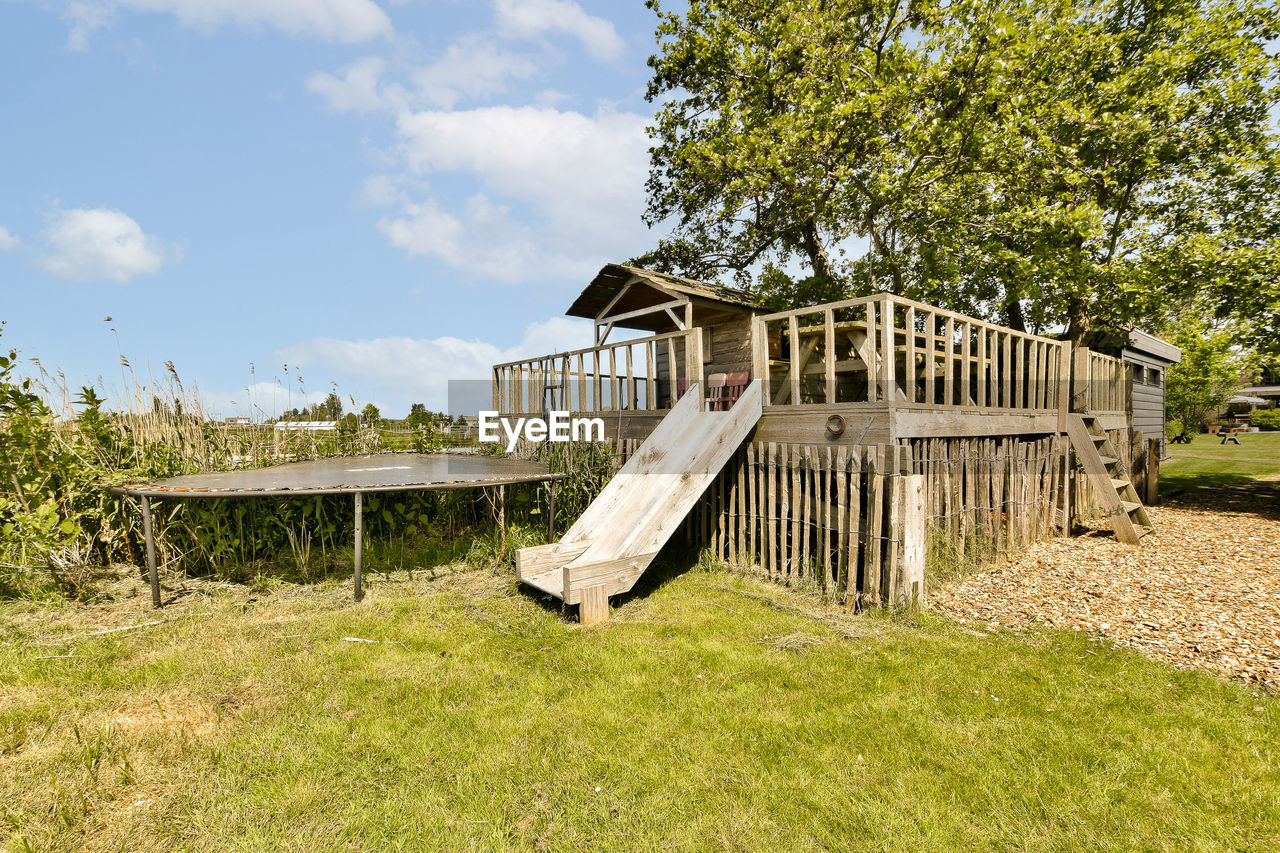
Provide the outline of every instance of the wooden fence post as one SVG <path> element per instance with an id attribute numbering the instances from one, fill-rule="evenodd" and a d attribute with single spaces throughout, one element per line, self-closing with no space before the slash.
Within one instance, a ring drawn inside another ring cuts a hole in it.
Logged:
<path id="1" fill-rule="evenodd" d="M 902 537 L 902 551 L 899 563 L 901 578 L 898 588 L 897 606 L 913 607 L 923 604 L 925 599 L 926 519 L 924 500 L 924 476 L 917 474 L 901 476 L 900 503 L 896 509 L 897 521 L 895 527 Z"/>
<path id="2" fill-rule="evenodd" d="M 1147 472 L 1145 502 L 1148 506 L 1155 505 L 1159 501 L 1158 490 L 1161 445 L 1161 438 L 1151 436 L 1148 440 L 1147 461 Z"/>

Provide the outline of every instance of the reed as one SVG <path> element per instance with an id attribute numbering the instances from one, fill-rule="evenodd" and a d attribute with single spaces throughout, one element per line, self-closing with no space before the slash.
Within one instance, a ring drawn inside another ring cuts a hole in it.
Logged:
<path id="1" fill-rule="evenodd" d="M 60 593 L 82 598 L 101 569 L 120 563 L 142 564 L 142 530 L 135 500 L 110 493 L 111 486 L 184 474 L 245 468 L 338 455 L 370 453 L 385 449 L 382 431 L 346 420 L 335 433 L 277 431 L 270 425 L 235 425 L 219 422 L 206 407 L 197 389 L 185 385 L 171 361 L 160 376 L 137 372 L 127 358 L 120 356 L 120 387 L 109 389 L 104 381 L 75 389 L 61 372 L 48 372 L 37 358 L 26 359 L 30 375 L 19 375 L 19 353 L 12 351 L 0 358 L 0 596 Z M 256 499 L 249 501 L 155 501 L 158 555 L 167 571 L 210 573 L 234 580 L 250 579 L 267 570 L 309 579 L 323 575 L 350 540 L 354 510 L 341 496 L 304 499 Z M 493 524 L 487 508 L 475 495 L 442 493 L 368 495 L 365 504 L 366 533 L 371 539 L 404 544 L 424 536 L 459 535 Z M 541 504 L 514 489 L 513 521 Z M 438 442 L 426 434 L 415 438 L 414 450 L 434 450 Z"/>

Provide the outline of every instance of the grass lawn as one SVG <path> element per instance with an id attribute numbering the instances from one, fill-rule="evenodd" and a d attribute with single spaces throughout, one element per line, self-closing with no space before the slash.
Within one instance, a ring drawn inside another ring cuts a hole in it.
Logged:
<path id="1" fill-rule="evenodd" d="M 1162 463 L 1160 471 L 1160 487 L 1162 492 L 1180 489 L 1190 492 L 1201 489 L 1212 489 L 1219 486 L 1246 484 L 1261 479 L 1280 479 L 1280 432 L 1240 434 L 1240 444 L 1222 445 L 1219 437 L 1207 435 L 1196 435 L 1191 444 L 1168 444 L 1169 450 L 1173 458 Z"/>
<path id="2" fill-rule="evenodd" d="M 1180 672 L 1073 632 L 988 633 L 932 617 L 853 617 L 827 611 L 788 590 L 724 572 L 695 570 L 651 580 L 603 626 L 582 629 L 518 590 L 505 574 L 474 568 L 435 579 L 377 578 L 365 603 L 352 604 L 346 586 L 212 589 L 154 616 L 139 583 L 136 597 L 101 607 L 15 603 L 0 605 L 0 832 L 13 850 L 633 850 L 1028 849 L 1273 850 L 1280 846 L 1280 698 L 1194 672 Z M 159 618 L 163 625 L 92 636 L 106 624 L 131 625 Z"/>

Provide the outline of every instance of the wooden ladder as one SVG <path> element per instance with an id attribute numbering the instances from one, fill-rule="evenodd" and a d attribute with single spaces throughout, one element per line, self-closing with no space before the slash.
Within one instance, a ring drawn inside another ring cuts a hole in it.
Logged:
<path id="1" fill-rule="evenodd" d="M 1070 442 L 1104 508 L 1108 513 L 1116 539 L 1128 544 L 1137 544 L 1141 537 L 1152 531 L 1152 526 L 1145 509 L 1116 450 L 1096 417 L 1088 413 L 1068 415 L 1067 427 Z"/>

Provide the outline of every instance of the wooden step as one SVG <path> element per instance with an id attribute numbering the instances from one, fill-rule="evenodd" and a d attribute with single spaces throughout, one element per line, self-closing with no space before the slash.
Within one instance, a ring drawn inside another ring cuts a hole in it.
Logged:
<path id="1" fill-rule="evenodd" d="M 1112 453 L 1107 436 L 1094 434 L 1088 427 L 1092 419 L 1072 414 L 1067 421 L 1067 430 L 1071 445 L 1091 483 L 1094 492 L 1105 511 L 1109 514 L 1111 525 L 1117 539 L 1128 544 L 1136 544 L 1142 535 L 1136 528 L 1140 526 L 1150 528 L 1150 521 L 1141 503 L 1124 499 L 1124 495 L 1134 495 L 1130 480 L 1114 476 L 1124 471 L 1112 471 L 1119 461 L 1110 456 L 1103 457 L 1098 450 L 1103 445 Z"/>
<path id="2" fill-rule="evenodd" d="M 519 579 L 524 580 L 528 577 L 537 576 L 562 567 L 580 555 L 591 544 L 589 539 L 573 543 L 559 542 L 516 550 L 515 558 Z"/>
<path id="3" fill-rule="evenodd" d="M 1153 528 L 1149 526 L 1136 524 L 1133 526 L 1135 531 L 1140 538 L 1153 532 Z"/>
<path id="4" fill-rule="evenodd" d="M 557 598 L 563 598 L 564 591 L 563 578 L 563 568 L 554 568 L 540 573 L 521 577 L 520 581 Z"/>

